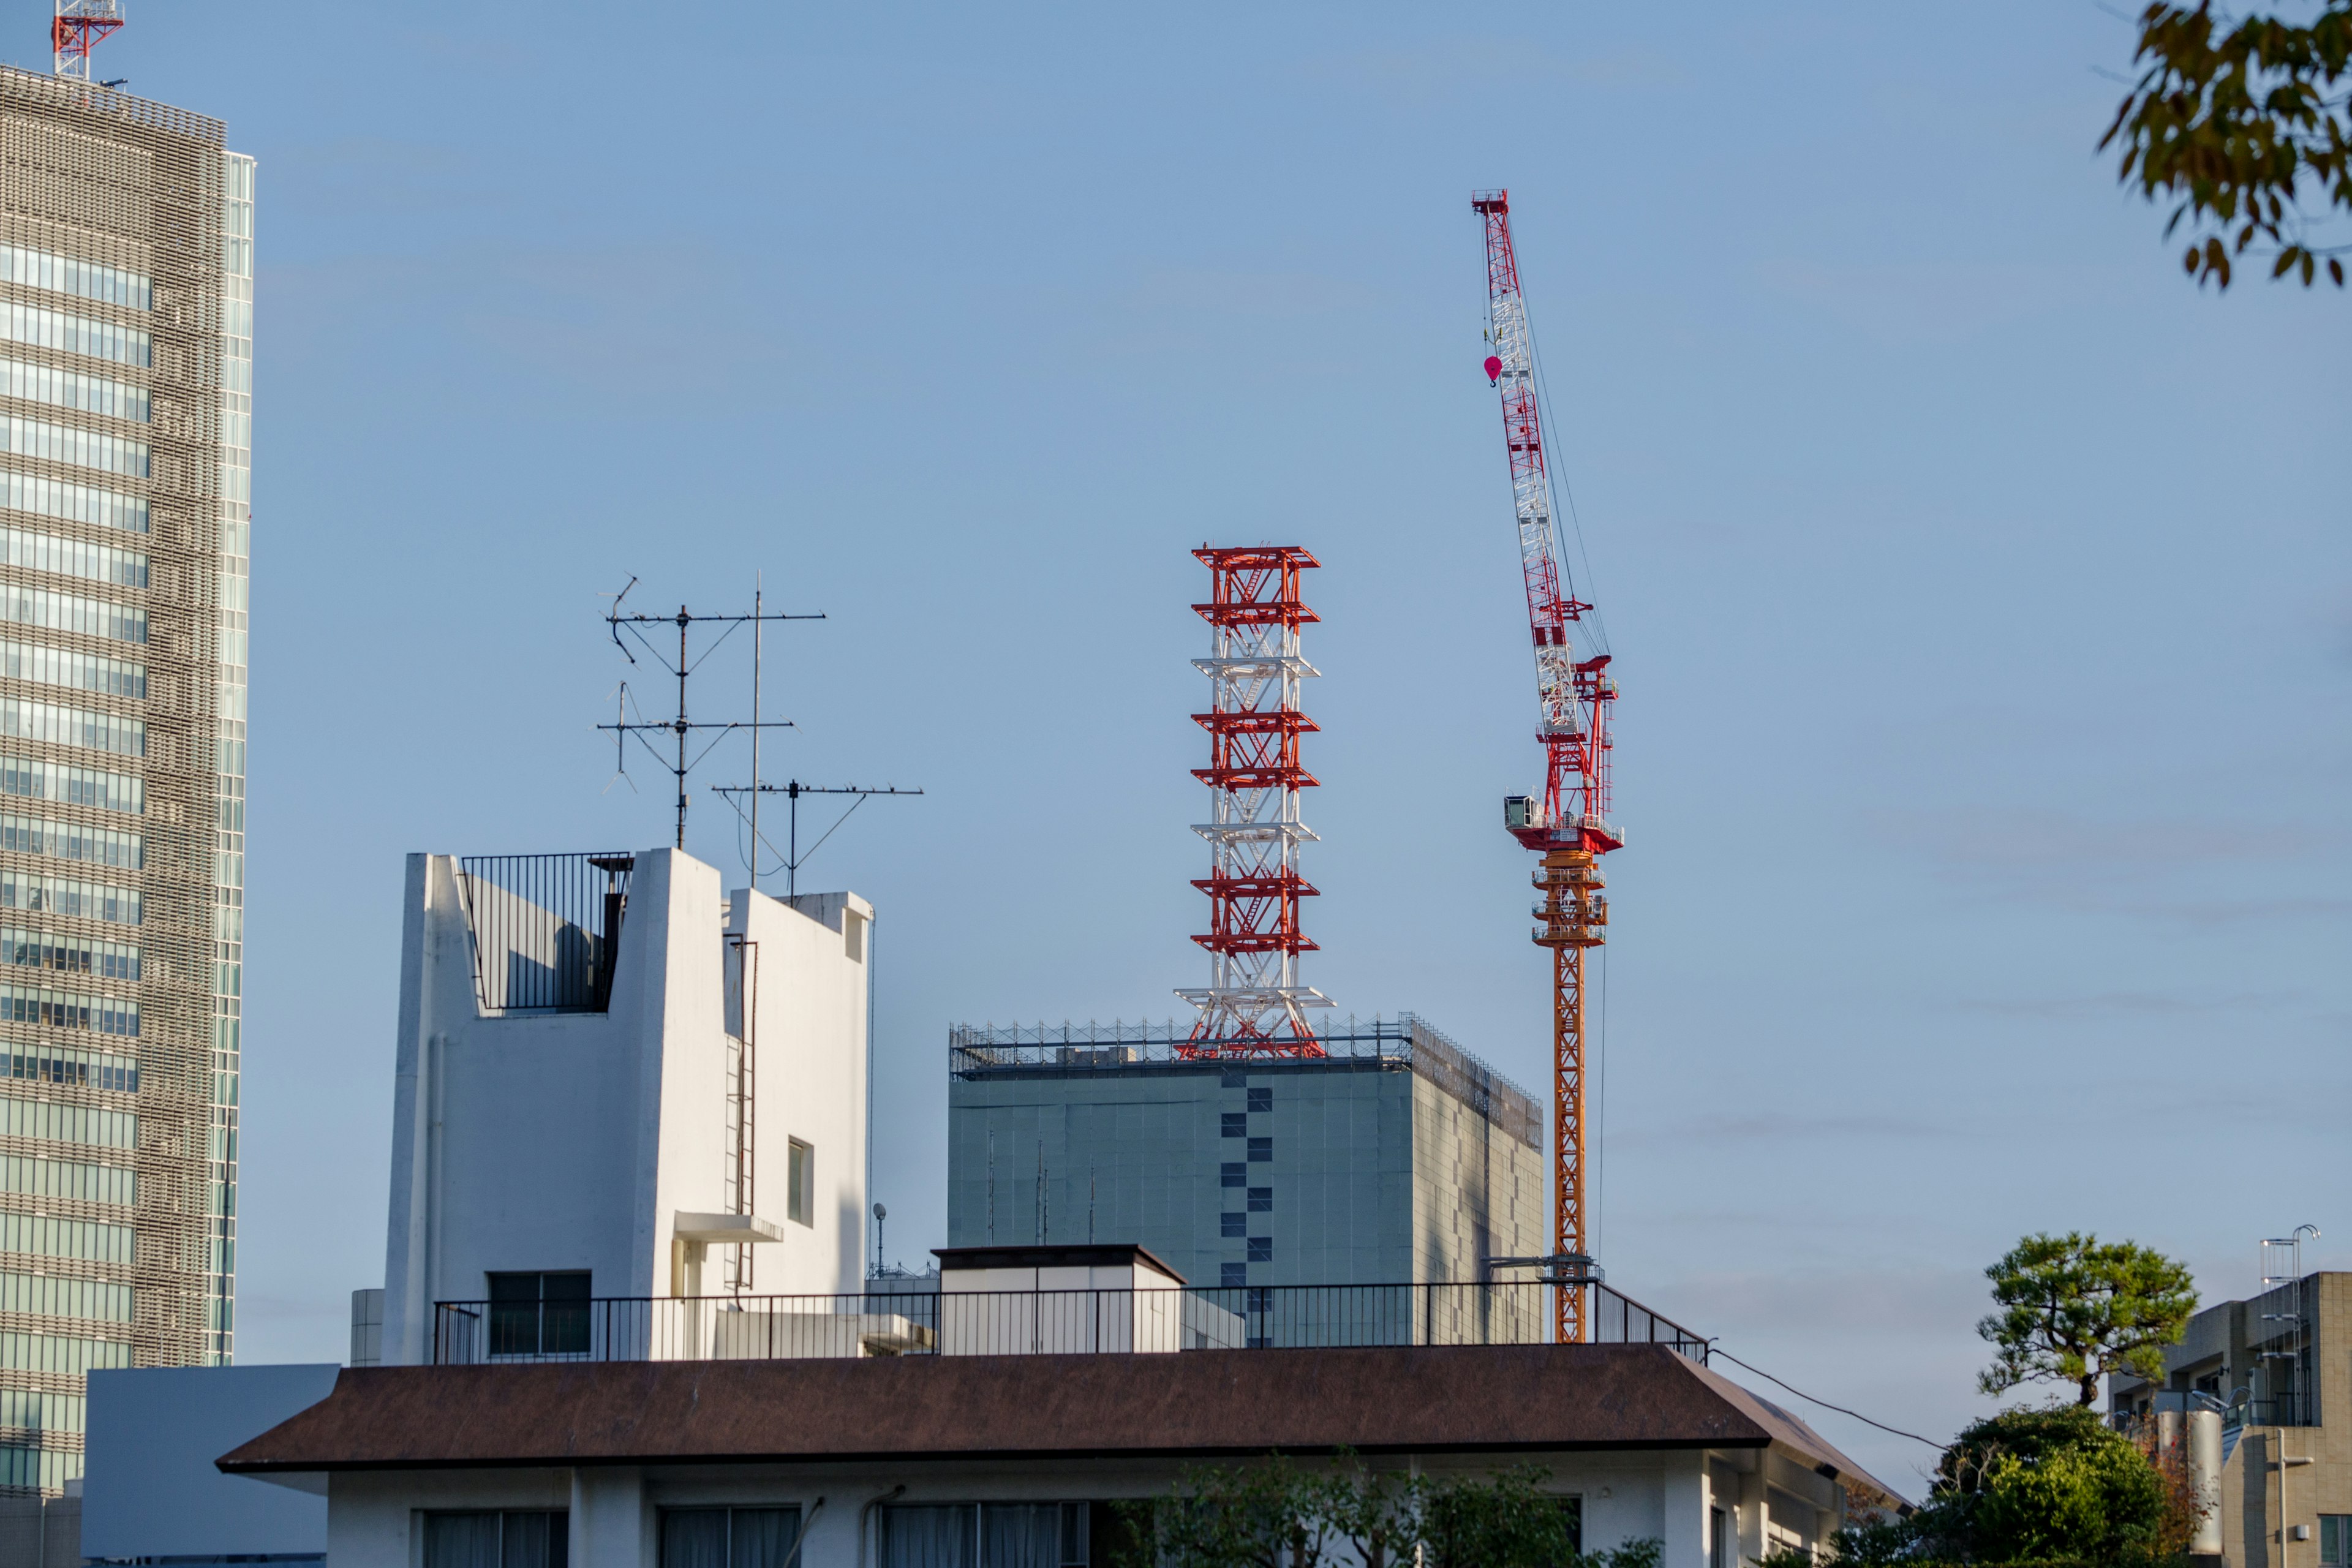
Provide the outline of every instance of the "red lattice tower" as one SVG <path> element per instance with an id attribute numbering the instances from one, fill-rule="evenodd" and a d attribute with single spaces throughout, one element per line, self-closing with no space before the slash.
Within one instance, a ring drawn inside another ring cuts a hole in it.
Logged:
<path id="1" fill-rule="evenodd" d="M 119 0 L 56 0 L 52 31 L 56 75 L 87 81 L 90 79 L 90 56 L 96 45 L 124 26 Z"/>
<path id="2" fill-rule="evenodd" d="M 1212 820 L 1194 827 L 1213 847 L 1212 874 L 1192 883 L 1211 898 L 1211 930 L 1192 937 L 1211 956 L 1211 984 L 1177 993 L 1201 1011 L 1190 1038 L 1178 1050 L 1186 1057 L 1322 1057 L 1305 1009 L 1332 1005 L 1319 993 L 1297 983 L 1298 955 L 1318 946 L 1300 931 L 1300 900 L 1317 894 L 1297 870 L 1298 846 L 1316 836 L 1300 821 L 1299 792 L 1318 783 L 1300 763 L 1300 737 L 1318 727 L 1299 710 L 1300 682 L 1318 673 L 1299 656 L 1300 627 L 1319 618 L 1300 599 L 1300 572 L 1320 564 L 1298 546 L 1203 547 L 1192 552 L 1213 572 L 1213 599 L 1192 606 L 1213 627 L 1212 656 L 1192 661 L 1212 681 L 1212 710 L 1192 716 L 1211 735 L 1211 765 L 1192 771 L 1211 790 Z"/>

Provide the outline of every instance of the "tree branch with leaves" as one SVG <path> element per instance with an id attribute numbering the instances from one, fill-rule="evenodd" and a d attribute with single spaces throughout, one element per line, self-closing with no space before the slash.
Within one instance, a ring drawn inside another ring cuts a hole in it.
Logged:
<path id="1" fill-rule="evenodd" d="M 2134 1242 L 2100 1243 L 2095 1236 L 2071 1232 L 2063 1237 L 2032 1235 L 1986 1270 L 1999 1311 L 1981 1320 L 1977 1331 L 1998 1350 L 1997 1361 L 1978 1379 L 1982 1393 L 1996 1396 L 2028 1381 L 2061 1381 L 2076 1384 L 2082 1406 L 2095 1404 L 2100 1377 L 2123 1370 L 2154 1382 L 2163 1374 L 2163 1347 L 2181 1341 L 2198 1298 L 2187 1267 Z"/>
<path id="2" fill-rule="evenodd" d="M 2273 278 L 2296 273 L 2308 288 L 2322 266 L 2339 289 L 2346 282 L 2342 255 L 2352 244 L 2322 245 L 2304 204 L 2307 191 L 2320 205 L 2322 217 L 2352 216 L 2352 123 L 2347 123 L 2347 100 L 2352 100 L 2352 0 L 2326 0 L 2308 24 L 2256 15 L 2228 23 L 2204 0 L 2193 7 L 2156 2 L 2141 13 L 2136 63 L 2144 67 L 2099 145 L 2122 149 L 2119 179 L 2154 201 L 2173 200 L 2167 237 L 2183 225 L 2213 231 L 2193 238 L 2182 259 L 2190 277 L 2227 289 L 2233 261 L 2261 241 L 2272 247 Z"/>

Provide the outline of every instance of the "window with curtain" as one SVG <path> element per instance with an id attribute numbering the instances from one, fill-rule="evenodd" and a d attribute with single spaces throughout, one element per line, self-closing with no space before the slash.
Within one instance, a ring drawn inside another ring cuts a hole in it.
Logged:
<path id="1" fill-rule="evenodd" d="M 583 1355 L 588 1352 L 591 1276 L 586 1270 L 546 1273 L 488 1273 L 490 1351 L 493 1355 Z"/>
<path id="2" fill-rule="evenodd" d="M 542 1510 L 509 1510 L 501 1512 L 461 1512 L 428 1513 L 424 1516 L 423 1568 L 568 1568 L 568 1512 Z"/>
<path id="3" fill-rule="evenodd" d="M 1087 1568 L 1090 1562 L 1090 1508 L 1083 1502 L 946 1504 L 942 1505 L 888 1505 L 881 1510 L 879 1568 Z"/>
<path id="4" fill-rule="evenodd" d="M 787 1568 L 799 1535 L 801 1517 L 798 1507 L 765 1508 L 712 1508 L 663 1510 L 660 1518 L 660 1568 Z"/>

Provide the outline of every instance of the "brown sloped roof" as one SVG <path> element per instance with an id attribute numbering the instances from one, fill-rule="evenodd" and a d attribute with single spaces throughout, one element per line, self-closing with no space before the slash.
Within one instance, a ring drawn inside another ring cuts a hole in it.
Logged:
<path id="1" fill-rule="evenodd" d="M 1264 1350 L 1169 1353 L 635 1363 L 346 1369 L 330 1396 L 219 1459 L 220 1469 L 245 1474 L 359 1469 L 1003 1457 L 1225 1455 L 1351 1447 L 1363 1452 L 1766 1447 L 1779 1442 L 1810 1466 L 1854 1468 L 1806 1427 L 1665 1348 L 1645 1345 L 1528 1346 Z"/>

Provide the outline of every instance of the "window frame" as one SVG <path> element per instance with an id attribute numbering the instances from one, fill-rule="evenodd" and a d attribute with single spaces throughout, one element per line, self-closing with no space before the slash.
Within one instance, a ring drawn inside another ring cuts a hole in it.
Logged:
<path id="1" fill-rule="evenodd" d="M 431 1521 L 437 1519 L 491 1517 L 499 1521 L 497 1554 L 500 1568 L 506 1568 L 508 1521 L 520 1515 L 547 1519 L 549 1550 L 540 1568 L 569 1568 L 569 1509 L 436 1509 L 417 1510 L 417 1562 L 420 1568 L 446 1568 L 436 1562 L 432 1548 Z"/>
<path id="2" fill-rule="evenodd" d="M 585 1359 L 592 1351 L 590 1302 L 593 1300 L 593 1271 L 585 1269 L 485 1271 L 488 1356 L 494 1360 Z M 530 1296 L 500 1296 L 501 1282 L 532 1281 Z M 551 1295 L 547 1287 L 551 1279 L 566 1283 L 561 1294 Z M 579 1281 L 576 1294 L 569 1286 L 573 1279 Z M 529 1344 L 522 1342 L 526 1327 Z"/>
<path id="3" fill-rule="evenodd" d="M 725 1529 L 720 1558 L 726 1568 L 736 1568 L 735 1536 L 737 1513 L 783 1513 L 792 1515 L 793 1531 L 782 1557 L 785 1563 L 793 1562 L 802 1543 L 810 1511 L 797 1501 L 788 1503 L 759 1504 L 710 1504 L 657 1508 L 656 1524 L 656 1558 L 657 1568 L 669 1568 L 667 1523 L 672 1515 L 715 1514 L 725 1516 Z M 770 1568 L 783 1568 L 782 1563 Z"/>
<path id="4" fill-rule="evenodd" d="M 788 1135 L 786 1157 L 786 1219 L 813 1228 L 815 1179 L 814 1144 Z"/>

